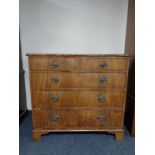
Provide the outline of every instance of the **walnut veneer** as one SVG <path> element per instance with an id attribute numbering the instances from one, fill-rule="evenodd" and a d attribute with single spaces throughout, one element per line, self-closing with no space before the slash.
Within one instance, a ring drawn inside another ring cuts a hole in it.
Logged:
<path id="1" fill-rule="evenodd" d="M 60 55 L 44 54 L 46 55 L 38 54 L 28 54 L 29 58 L 30 81 L 31 87 L 32 112 L 33 128 L 33 140 L 38 141 L 41 139 L 41 135 L 51 132 L 88 131 L 104 131 L 115 134 L 117 140 L 123 139 L 124 133 L 123 126 L 126 95 L 127 82 L 129 61 L 129 57 L 125 55 Z"/>

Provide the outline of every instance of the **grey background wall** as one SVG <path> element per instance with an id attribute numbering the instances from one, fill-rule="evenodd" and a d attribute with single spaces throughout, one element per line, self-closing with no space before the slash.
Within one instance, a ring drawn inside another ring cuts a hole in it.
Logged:
<path id="1" fill-rule="evenodd" d="M 120 54 L 124 53 L 125 39 L 127 18 L 128 0 L 20 0 L 20 32 L 22 53 L 23 63 L 24 70 L 26 71 L 25 75 L 26 89 L 27 100 L 27 104 L 29 111 L 31 108 L 31 103 L 29 83 L 28 64 L 27 58 L 25 54 L 29 52 L 62 53 L 87 53 L 91 54 L 95 53 L 102 54 Z"/>

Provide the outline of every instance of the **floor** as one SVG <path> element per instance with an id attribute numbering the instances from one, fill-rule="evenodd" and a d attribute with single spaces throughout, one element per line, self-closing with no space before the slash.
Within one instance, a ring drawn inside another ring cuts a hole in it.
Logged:
<path id="1" fill-rule="evenodd" d="M 28 114 L 21 123 L 20 126 L 20 145 L 19 147 L 20 155 L 134 155 L 135 153 L 135 139 L 130 136 L 127 130 L 125 132 L 125 137 L 123 141 L 116 141 L 113 135 L 102 133 L 59 133 L 55 134 L 53 133 L 43 136 L 42 135 L 42 140 L 39 142 L 33 142 L 31 136 L 31 128 L 32 130 L 31 121 L 31 114 Z"/>

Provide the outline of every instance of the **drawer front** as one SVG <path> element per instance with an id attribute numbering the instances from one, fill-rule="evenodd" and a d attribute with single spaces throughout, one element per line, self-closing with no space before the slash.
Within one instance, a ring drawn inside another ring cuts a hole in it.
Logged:
<path id="1" fill-rule="evenodd" d="M 120 58 L 101 58 L 103 57 L 98 58 L 94 58 L 82 57 L 83 58 L 79 58 L 78 65 L 78 69 L 81 71 L 99 72 L 103 72 L 107 70 L 108 71 L 126 71 L 128 67 L 128 59 Z"/>
<path id="2" fill-rule="evenodd" d="M 54 129 L 70 129 L 74 130 L 79 129 L 105 129 L 118 128 L 122 128 L 123 117 L 123 111 L 105 111 L 101 110 L 85 109 L 63 109 L 65 110 L 61 110 L 41 111 L 33 111 L 33 128 Z"/>
<path id="3" fill-rule="evenodd" d="M 77 65 L 75 59 L 73 58 L 65 58 L 61 57 L 57 58 L 58 57 L 48 58 L 41 58 L 37 57 L 33 58 L 34 57 L 30 58 L 30 70 L 33 71 L 40 71 L 38 70 L 43 71 L 70 71 L 75 70 L 77 69 Z"/>
<path id="4" fill-rule="evenodd" d="M 32 93 L 32 97 L 33 109 L 37 109 L 48 110 L 58 108 L 78 107 L 88 107 L 107 108 L 123 108 L 124 106 L 124 104 L 125 92 L 121 91 L 33 91 Z"/>
<path id="5" fill-rule="evenodd" d="M 38 90 L 42 90 L 49 89 L 47 90 L 54 89 L 62 89 L 67 88 L 74 89 L 72 88 L 81 89 L 88 88 L 88 89 L 107 88 L 112 89 L 114 88 L 121 89 L 126 87 L 126 74 L 124 73 L 53 73 L 36 73 L 32 72 L 31 77 L 31 83 L 32 89 Z"/>

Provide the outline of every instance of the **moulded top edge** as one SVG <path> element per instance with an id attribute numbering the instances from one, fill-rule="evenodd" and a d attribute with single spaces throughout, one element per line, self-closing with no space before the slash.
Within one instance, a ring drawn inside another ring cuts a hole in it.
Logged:
<path id="1" fill-rule="evenodd" d="M 47 53 L 26 53 L 27 56 L 62 56 L 66 57 L 77 56 L 89 56 L 89 57 L 93 56 L 97 56 L 112 57 L 130 57 L 130 55 L 126 54 L 61 54 Z"/>

